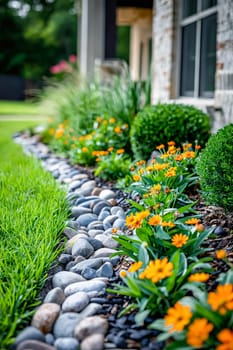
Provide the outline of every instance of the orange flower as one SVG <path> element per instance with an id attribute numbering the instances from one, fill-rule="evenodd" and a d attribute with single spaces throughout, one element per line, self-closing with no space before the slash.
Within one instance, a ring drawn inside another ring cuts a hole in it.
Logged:
<path id="1" fill-rule="evenodd" d="M 151 194 L 158 194 L 159 193 L 161 189 L 161 185 L 159 184 L 157 184 L 152 187 L 150 189 Z"/>
<path id="2" fill-rule="evenodd" d="M 114 234 L 118 232 L 118 228 L 112 228 L 112 234 Z"/>
<path id="3" fill-rule="evenodd" d="M 168 153 L 169 155 L 177 153 L 176 152 L 176 147 L 172 146 L 171 145 L 168 149 Z"/>
<path id="4" fill-rule="evenodd" d="M 172 222 L 168 221 L 168 222 L 165 221 L 161 223 L 161 226 L 164 227 L 172 227 L 170 228 L 177 226 Z"/>
<path id="5" fill-rule="evenodd" d="M 207 273 L 201 272 L 203 273 L 196 273 L 189 276 L 188 281 L 193 282 L 205 282 L 209 279 L 210 275 Z"/>
<path id="6" fill-rule="evenodd" d="M 115 123 L 116 119 L 115 121 L 115 117 L 114 119 L 113 117 L 109 119 L 110 124 L 111 123 Z"/>
<path id="7" fill-rule="evenodd" d="M 121 276 L 119 277 L 125 278 L 127 276 L 127 272 L 125 270 L 121 270 L 119 274 Z"/>
<path id="8" fill-rule="evenodd" d="M 195 158 L 196 156 L 195 152 L 191 151 L 187 151 L 183 153 L 182 156 L 184 159 L 187 158 Z"/>
<path id="9" fill-rule="evenodd" d="M 201 224 L 196 224 L 196 229 L 199 233 L 200 232 L 204 231 L 204 226 Z"/>
<path id="10" fill-rule="evenodd" d="M 175 142 L 174 141 L 171 141 L 167 142 L 167 143 L 169 147 L 174 146 L 175 146 Z"/>
<path id="11" fill-rule="evenodd" d="M 50 128 L 49 130 L 49 134 L 52 135 L 54 135 L 55 131 L 55 129 L 54 128 Z"/>
<path id="12" fill-rule="evenodd" d="M 201 149 L 201 146 L 200 145 L 196 145 L 195 148 L 197 150 Z"/>
<path id="13" fill-rule="evenodd" d="M 155 148 L 159 150 L 161 149 L 164 149 L 165 147 L 165 145 L 163 144 L 160 145 Z"/>
<path id="14" fill-rule="evenodd" d="M 178 168 L 174 167 L 170 167 L 172 168 L 169 168 L 167 172 L 165 173 L 165 177 L 172 177 L 176 176 L 176 169 Z"/>
<path id="15" fill-rule="evenodd" d="M 172 275 L 173 264 L 170 261 L 169 263 L 167 258 L 163 258 L 162 260 L 158 259 L 154 261 L 150 261 L 150 262 L 146 268 L 139 276 L 140 279 L 149 279 L 154 283 L 156 283 L 163 279 Z"/>
<path id="16" fill-rule="evenodd" d="M 172 238 L 172 245 L 173 245 L 178 248 L 179 248 L 186 244 L 189 238 L 188 237 L 188 236 L 181 234 L 175 234 Z"/>
<path id="17" fill-rule="evenodd" d="M 58 128 L 55 133 L 55 138 L 58 139 L 62 137 L 64 133 L 64 129 L 62 128 Z"/>
<path id="18" fill-rule="evenodd" d="M 195 218 L 192 218 L 190 219 L 186 221 L 185 220 L 185 224 L 190 225 L 194 225 L 199 224 L 199 219 Z"/>
<path id="19" fill-rule="evenodd" d="M 217 249 L 216 254 L 217 259 L 223 259 L 227 257 L 227 252 L 224 250 L 218 250 Z"/>
<path id="20" fill-rule="evenodd" d="M 114 128 L 115 133 L 119 134 L 120 132 L 121 134 L 121 128 L 117 126 L 117 127 Z"/>
<path id="21" fill-rule="evenodd" d="M 221 344 L 216 347 L 216 350 L 232 350 L 233 348 L 233 330 L 228 329 L 224 329 L 217 335 L 217 339 L 223 344 Z"/>
<path id="22" fill-rule="evenodd" d="M 99 124 L 102 120 L 102 117 L 100 116 L 99 115 L 96 119 Z"/>
<path id="23" fill-rule="evenodd" d="M 150 221 L 148 221 L 151 226 L 155 226 L 161 224 L 162 220 L 161 216 L 159 215 L 155 215 L 153 216 L 148 220 Z"/>
<path id="24" fill-rule="evenodd" d="M 169 163 L 165 163 L 161 164 L 158 163 L 154 164 L 153 169 L 155 170 L 159 170 L 157 171 L 163 170 L 169 167 L 171 165 Z"/>
<path id="25" fill-rule="evenodd" d="M 192 316 L 192 314 L 191 310 L 189 306 L 185 306 L 178 302 L 174 305 L 174 306 L 168 309 L 167 314 L 164 318 L 165 320 L 165 325 L 167 326 L 171 326 L 170 332 L 181 331 L 183 330 L 185 326 L 189 323 Z"/>
<path id="26" fill-rule="evenodd" d="M 129 228 L 134 229 L 141 227 L 143 219 L 147 217 L 150 213 L 147 209 L 146 211 L 139 212 L 134 215 L 132 214 L 126 218 L 126 224 Z"/>
<path id="27" fill-rule="evenodd" d="M 216 312 L 218 310 L 221 315 L 225 315 L 228 310 L 233 310 L 233 284 L 226 284 L 224 285 L 218 285 L 216 292 L 209 292 L 208 295 L 208 304 L 211 305 L 212 309 Z"/>
<path id="28" fill-rule="evenodd" d="M 123 149 L 118 149 L 116 153 L 118 154 L 122 154 L 126 151 Z"/>
<path id="29" fill-rule="evenodd" d="M 133 176 L 133 180 L 135 181 L 139 181 L 141 177 L 139 176 L 141 175 L 135 174 Z"/>
<path id="30" fill-rule="evenodd" d="M 193 347 L 197 348 L 201 347 L 204 342 L 208 339 L 209 335 L 209 334 L 213 329 L 214 327 L 212 323 L 209 323 L 207 319 L 203 318 L 198 318 L 194 320 L 194 322 L 188 327 L 187 336 L 187 343 Z"/>
<path id="31" fill-rule="evenodd" d="M 142 267 L 143 263 L 144 262 L 138 261 L 140 262 L 136 262 L 132 264 L 128 270 L 128 272 L 135 272 L 137 271 Z"/>
<path id="32" fill-rule="evenodd" d="M 114 148 L 115 147 L 109 147 L 107 151 L 110 152 L 112 152 Z"/>
<path id="33" fill-rule="evenodd" d="M 181 161 L 183 158 L 181 154 L 177 155 L 173 158 L 177 161 Z"/>
<path id="34" fill-rule="evenodd" d="M 83 147 L 82 150 L 83 153 L 87 153 L 88 152 L 88 148 L 87 147 Z"/>

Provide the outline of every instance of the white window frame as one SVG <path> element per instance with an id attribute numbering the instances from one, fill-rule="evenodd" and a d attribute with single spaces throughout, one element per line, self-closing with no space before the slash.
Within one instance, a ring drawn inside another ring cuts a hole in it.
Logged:
<path id="1" fill-rule="evenodd" d="M 182 52 L 182 29 L 189 24 L 196 23 L 196 33 L 195 54 L 195 58 L 194 81 L 194 94 L 191 98 L 204 98 L 199 95 L 199 91 L 200 71 L 200 59 L 201 37 L 201 20 L 209 16 L 217 13 L 218 5 L 209 8 L 204 10 L 201 9 L 202 4 L 202 0 L 197 0 L 197 13 L 196 13 L 185 18 L 182 18 L 182 0 L 180 2 L 180 26 L 179 53 L 179 62 L 181 62 Z M 179 97 L 187 98 L 185 97 L 187 96 L 181 95 L 181 67 L 180 65 L 179 74 L 178 85 Z M 211 100 L 214 97 L 210 97 Z"/>

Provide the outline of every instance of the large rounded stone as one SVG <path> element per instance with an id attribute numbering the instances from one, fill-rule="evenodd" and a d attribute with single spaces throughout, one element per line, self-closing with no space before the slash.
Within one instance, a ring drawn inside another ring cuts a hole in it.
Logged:
<path id="1" fill-rule="evenodd" d="M 80 350 L 103 350 L 104 348 L 104 336 L 101 334 L 94 334 L 87 337 L 82 341 L 81 345 Z"/>
<path id="2" fill-rule="evenodd" d="M 76 273 L 69 271 L 61 271 L 57 273 L 53 276 L 52 284 L 53 282 L 53 287 L 58 287 L 62 289 L 63 289 L 70 284 L 77 282 L 84 281 L 84 278 L 80 275 Z"/>
<path id="3" fill-rule="evenodd" d="M 36 340 L 44 342 L 45 340 L 45 335 L 38 329 L 34 327 L 30 326 L 28 327 L 27 327 L 22 331 L 19 333 L 15 340 L 15 342 L 13 346 L 13 349 L 16 349 L 17 345 L 24 341 L 29 340 Z"/>
<path id="4" fill-rule="evenodd" d="M 68 338 L 59 338 L 55 341 L 54 345 L 56 348 L 56 350 L 78 350 L 79 345 L 79 341 L 77 339 L 70 337 L 66 337 Z"/>
<path id="5" fill-rule="evenodd" d="M 92 222 L 97 220 L 97 215 L 93 214 L 83 214 L 78 217 L 76 221 L 81 225 L 79 226 L 86 226 L 86 227 Z"/>
<path id="6" fill-rule="evenodd" d="M 65 296 L 62 289 L 60 287 L 56 287 L 49 291 L 44 300 L 44 303 L 55 303 L 59 305 L 60 305 L 64 302 L 65 298 Z"/>
<path id="7" fill-rule="evenodd" d="M 82 256 L 86 258 L 90 257 L 93 254 L 94 250 L 93 246 L 85 239 L 83 238 L 79 238 L 75 243 L 72 248 L 72 255 L 75 256 Z"/>
<path id="8" fill-rule="evenodd" d="M 108 200 L 112 198 L 115 198 L 116 197 L 116 193 L 111 190 L 107 189 L 104 189 L 104 191 L 103 189 L 99 195 L 100 198 L 104 200 Z"/>
<path id="9" fill-rule="evenodd" d="M 73 337 L 74 333 L 74 330 L 80 319 L 81 318 L 79 314 L 72 312 L 66 312 L 68 313 L 61 314 L 57 320 L 56 321 L 54 325 L 53 331 L 55 338 Z"/>
<path id="10" fill-rule="evenodd" d="M 58 317 L 60 312 L 60 307 L 58 304 L 52 303 L 43 303 L 37 310 L 33 317 L 31 324 L 32 326 L 37 328 L 42 332 L 45 334 L 51 332 L 54 323 Z"/>
<path id="11" fill-rule="evenodd" d="M 107 331 L 108 327 L 108 323 L 106 319 L 102 318 L 99 316 L 92 316 L 84 319 L 80 321 L 78 325 L 76 326 L 74 331 L 74 335 L 77 339 L 82 340 L 88 336 L 89 336 L 96 333 L 104 335 Z"/>
<path id="12" fill-rule="evenodd" d="M 90 292 L 94 291 L 99 292 L 105 289 L 106 287 L 106 283 L 98 279 L 94 279 L 92 280 L 91 280 L 83 282 L 74 283 L 66 287 L 64 292 L 66 297 L 78 292 Z"/>
<path id="13" fill-rule="evenodd" d="M 79 292 L 75 293 L 66 298 L 66 299 L 63 304 L 62 307 L 63 312 L 79 312 L 83 310 L 88 304 L 89 302 L 89 298 L 86 293 L 82 292 Z"/>
<path id="14" fill-rule="evenodd" d="M 56 348 L 43 342 L 35 340 L 25 340 L 17 346 L 17 350 L 56 350 Z"/>

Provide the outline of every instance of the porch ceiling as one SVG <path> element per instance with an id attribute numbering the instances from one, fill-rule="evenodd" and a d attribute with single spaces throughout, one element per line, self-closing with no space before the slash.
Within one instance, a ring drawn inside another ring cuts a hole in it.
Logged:
<path id="1" fill-rule="evenodd" d="M 122 25 L 131 25 L 138 21 L 139 19 L 142 20 L 152 21 L 152 9 L 146 8 L 125 7 L 124 7 L 117 7 L 116 12 L 116 22 L 118 26 Z"/>

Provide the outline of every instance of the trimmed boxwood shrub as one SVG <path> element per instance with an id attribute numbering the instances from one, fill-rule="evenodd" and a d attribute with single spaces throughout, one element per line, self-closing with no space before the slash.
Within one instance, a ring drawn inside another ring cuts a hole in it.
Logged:
<path id="1" fill-rule="evenodd" d="M 217 205 L 222 207 L 228 211 L 233 211 L 233 178 L 232 174 L 233 164 L 233 124 L 229 124 L 215 134 L 212 135 L 197 160 L 196 170 L 200 178 L 200 184 L 203 196 L 207 203 Z"/>
<path id="2" fill-rule="evenodd" d="M 130 138 L 131 140 L 131 145 L 134 156 L 137 159 L 143 159 L 147 160 L 156 146 L 167 143 L 169 141 L 175 141 L 177 146 L 181 146 L 184 142 L 192 143 L 197 142 L 202 146 L 204 146 L 210 135 L 210 117 L 200 110 L 192 106 L 180 104 L 172 104 L 160 104 L 146 107 L 145 109 L 138 113 L 132 125 Z"/>

